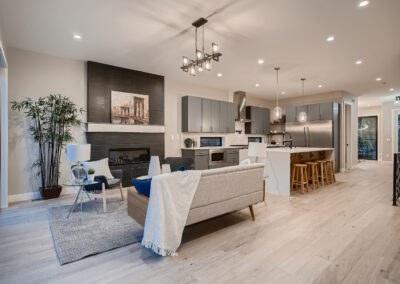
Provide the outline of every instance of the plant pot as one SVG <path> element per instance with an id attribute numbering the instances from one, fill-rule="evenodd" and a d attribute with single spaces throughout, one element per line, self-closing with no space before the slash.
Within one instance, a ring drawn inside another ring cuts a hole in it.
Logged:
<path id="1" fill-rule="evenodd" d="M 39 188 L 42 198 L 45 200 L 54 198 L 58 198 L 60 196 L 62 189 L 63 188 L 59 185 L 52 187 L 48 187 L 44 188 L 40 187 L 40 190 Z"/>
<path id="2" fill-rule="evenodd" d="M 184 141 L 184 143 L 186 147 L 187 148 L 191 148 L 193 144 L 193 141 L 191 140 L 186 140 L 188 141 Z"/>
<path id="3" fill-rule="evenodd" d="M 95 175 L 93 174 L 88 174 L 87 179 L 88 177 L 88 181 L 93 182 L 94 182 L 94 179 Z"/>

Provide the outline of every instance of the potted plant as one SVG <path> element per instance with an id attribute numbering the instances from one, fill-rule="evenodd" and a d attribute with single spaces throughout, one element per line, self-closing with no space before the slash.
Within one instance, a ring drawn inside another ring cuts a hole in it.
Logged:
<path id="1" fill-rule="evenodd" d="M 191 138 L 186 138 L 184 141 L 184 143 L 186 147 L 187 148 L 188 148 L 192 147 L 193 141 Z"/>
<path id="2" fill-rule="evenodd" d="M 28 98 L 19 102 L 15 101 L 11 102 L 11 109 L 24 112 L 26 117 L 31 123 L 29 130 L 38 146 L 38 157 L 37 161 L 33 163 L 32 167 L 37 167 L 39 170 L 37 175 L 41 177 L 41 186 L 39 190 L 43 199 L 47 199 L 59 197 L 62 188 L 58 183 L 59 179 L 60 159 L 62 150 L 68 142 L 73 141 L 71 130 L 73 126 L 78 126 L 81 122 L 78 118 L 78 113 L 83 113 L 84 109 L 78 109 L 76 105 L 67 97 L 60 95 L 51 95 L 39 98 L 37 101 Z"/>
<path id="3" fill-rule="evenodd" d="M 88 171 L 88 180 L 91 182 L 95 181 L 94 180 L 95 169 L 91 168 L 89 168 Z"/>

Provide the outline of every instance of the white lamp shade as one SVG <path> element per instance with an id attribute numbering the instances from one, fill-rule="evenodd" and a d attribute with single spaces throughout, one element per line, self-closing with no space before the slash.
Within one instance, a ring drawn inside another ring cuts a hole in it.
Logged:
<path id="1" fill-rule="evenodd" d="M 248 156 L 253 157 L 257 157 L 262 158 L 266 157 L 266 147 L 265 143 L 251 142 L 249 142 L 248 149 Z"/>
<path id="2" fill-rule="evenodd" d="M 160 163 L 159 158 L 158 156 L 151 156 L 150 163 L 148 171 L 148 176 L 151 177 L 158 175 L 161 173 Z"/>
<path id="3" fill-rule="evenodd" d="M 68 144 L 67 147 L 67 160 L 73 162 L 81 162 L 90 160 L 91 145 L 89 144 Z"/>

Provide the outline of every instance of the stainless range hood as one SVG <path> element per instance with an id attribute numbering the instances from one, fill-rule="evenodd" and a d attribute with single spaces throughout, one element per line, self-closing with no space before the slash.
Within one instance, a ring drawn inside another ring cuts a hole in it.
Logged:
<path id="1" fill-rule="evenodd" d="M 234 96 L 233 101 L 235 105 L 235 121 L 246 122 L 251 122 L 251 120 L 246 118 L 246 93 L 242 91 L 236 91 L 235 93 L 234 91 Z"/>

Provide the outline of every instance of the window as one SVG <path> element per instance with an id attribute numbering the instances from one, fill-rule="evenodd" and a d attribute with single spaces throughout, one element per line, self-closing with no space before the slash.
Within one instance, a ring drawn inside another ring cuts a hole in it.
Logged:
<path id="1" fill-rule="evenodd" d="M 200 147 L 217 147 L 222 146 L 222 137 L 201 137 L 200 140 Z"/>
<path id="2" fill-rule="evenodd" d="M 360 159 L 377 160 L 377 132 L 378 134 L 377 125 L 377 116 L 371 116 L 367 117 L 359 117 L 358 120 L 358 158 Z"/>

